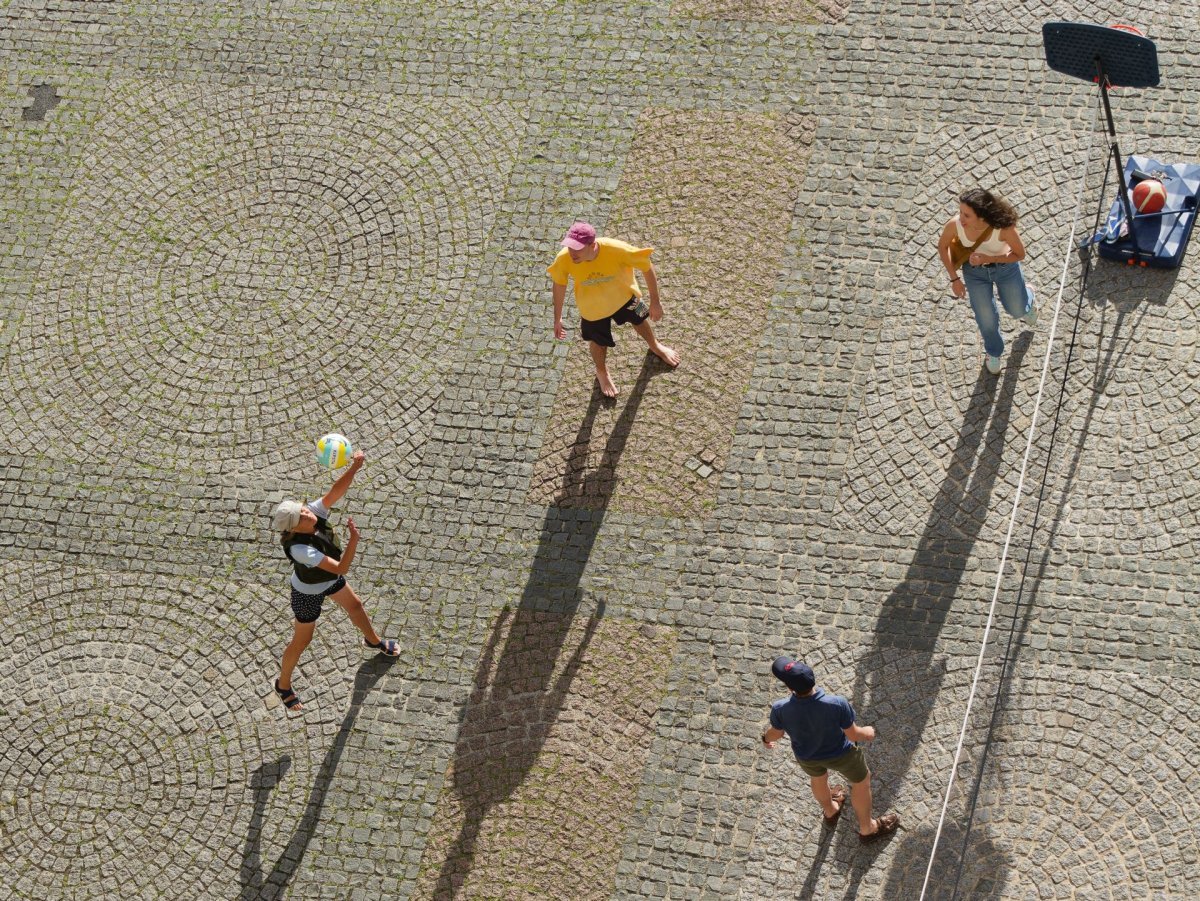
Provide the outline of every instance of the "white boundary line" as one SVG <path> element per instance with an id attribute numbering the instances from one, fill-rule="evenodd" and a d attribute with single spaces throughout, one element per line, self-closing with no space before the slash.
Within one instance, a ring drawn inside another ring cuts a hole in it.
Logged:
<path id="1" fill-rule="evenodd" d="M 1095 141 L 1096 109 L 1088 133 L 1088 151 L 1079 185 L 1054 313 L 1042 367 L 1041 377 L 1030 424 L 1016 492 L 980 650 L 952 763 L 951 772 L 940 814 L 919 901 L 924 901 L 957 773 L 957 765 L 960 758 L 993 622 L 1023 488 L 1028 462 L 1031 454 L 1040 405 L 1048 375 L 1059 315 L 1071 258 L 1075 248 L 1075 231 L 1091 161 L 1091 154 Z"/>

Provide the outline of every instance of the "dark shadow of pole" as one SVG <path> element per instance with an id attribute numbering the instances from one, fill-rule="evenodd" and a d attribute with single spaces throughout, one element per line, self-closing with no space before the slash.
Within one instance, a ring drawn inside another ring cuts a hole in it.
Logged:
<path id="1" fill-rule="evenodd" d="M 597 411 L 608 402 L 596 384 L 568 458 L 558 502 L 547 508 L 541 528 L 538 549 L 517 610 L 504 609 L 484 647 L 458 737 L 453 763 L 453 788 L 463 807 L 463 826 L 442 864 L 432 896 L 436 899 L 455 898 L 471 869 L 476 842 L 489 809 L 509 798 L 530 772 L 559 713 L 603 613 L 602 603 L 590 618 L 580 643 L 557 679 L 552 677 L 582 598 L 579 586 L 617 481 L 618 465 L 650 378 L 669 370 L 649 354 L 607 441 L 598 467 L 587 470 L 588 451 Z"/>
<path id="2" fill-rule="evenodd" d="M 356 674 L 350 704 L 336 736 L 319 769 L 302 816 L 290 840 L 269 873 L 264 876 L 260 852 L 264 815 L 270 793 L 286 774 L 292 761 L 286 754 L 276 762 L 263 764 L 253 775 L 250 784 L 255 798 L 239 874 L 242 886 L 239 901 L 261 901 L 278 898 L 292 879 L 302 860 L 320 817 L 328 789 L 336 772 L 348 738 L 367 695 L 382 676 L 395 663 L 395 658 L 377 656 L 363 663 Z"/>
<path id="3" fill-rule="evenodd" d="M 974 867 L 964 875 L 957 870 L 958 858 L 938 858 L 929 872 L 929 886 L 925 896 L 928 901 L 940 901 L 950 898 L 956 884 L 960 882 L 965 893 L 962 897 L 976 901 L 1006 898 L 1007 876 L 1011 863 L 1010 855 L 985 836 L 969 836 L 958 824 L 948 821 L 943 828 L 942 843 L 954 845 L 966 842 Z M 920 898 L 935 832 L 934 827 L 924 827 L 900 837 L 896 857 L 908 860 L 921 860 L 920 868 L 904 869 L 893 865 L 889 871 L 882 898 Z"/>
<path id="4" fill-rule="evenodd" d="M 1047 449 L 1042 481 L 1030 531 L 1031 536 L 1023 562 L 1020 586 L 1009 613 L 998 613 L 995 643 L 1005 645 L 994 665 L 1000 667 L 986 734 L 972 780 L 966 815 L 962 824 L 947 822 L 931 874 L 931 901 L 943 899 L 1003 897 L 1006 871 L 999 869 L 1002 856 L 986 838 L 981 838 L 973 832 L 974 816 L 987 768 L 990 739 L 1002 712 L 1007 709 L 1012 689 L 1012 648 L 1021 646 L 1027 633 L 1036 598 L 1045 577 L 1053 547 L 1061 526 L 1064 500 L 1070 495 L 1099 402 L 1120 362 L 1131 347 L 1133 330 L 1118 349 L 1118 336 L 1127 313 L 1119 304 L 1116 321 L 1108 348 L 1096 367 L 1084 422 L 1080 427 L 1061 487 L 1054 489 L 1060 498 L 1035 566 L 1031 566 L 1033 546 L 1047 489 L 1048 471 L 1052 464 L 1059 423 L 1057 408 L 1050 433 L 1054 437 Z M 924 830 L 906 838 L 890 869 L 887 892 L 920 891 L 920 883 L 906 887 L 901 885 L 919 861 L 921 882 L 933 851 L 933 830 Z M 1071 344 L 1074 348 L 1089 271 L 1089 259 L 1085 257 Z M 1069 353 L 1059 391 L 1060 406 L 1068 389 L 1072 357 Z M 1101 308 L 1099 345 L 1103 346 L 1107 305 L 1092 297 L 1093 305 Z M 1007 631 L 1001 631 L 1005 618 L 1009 621 Z M 943 847 L 953 848 L 952 853 L 942 854 Z M 1168 292 L 1175 279 L 1167 279 Z M 1150 303 L 1165 302 L 1165 296 Z M 1031 570 L 1034 576 L 1027 591 Z M 963 873 L 972 873 L 964 882 Z"/>

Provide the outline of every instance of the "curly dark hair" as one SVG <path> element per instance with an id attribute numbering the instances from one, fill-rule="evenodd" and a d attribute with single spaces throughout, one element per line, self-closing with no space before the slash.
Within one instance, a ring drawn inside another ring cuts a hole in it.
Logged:
<path id="1" fill-rule="evenodd" d="M 1020 216 L 1014 206 L 998 195 L 980 188 L 973 188 L 962 193 L 958 198 L 960 202 L 967 205 L 983 220 L 990 226 L 996 229 L 1008 228 L 1016 225 Z"/>

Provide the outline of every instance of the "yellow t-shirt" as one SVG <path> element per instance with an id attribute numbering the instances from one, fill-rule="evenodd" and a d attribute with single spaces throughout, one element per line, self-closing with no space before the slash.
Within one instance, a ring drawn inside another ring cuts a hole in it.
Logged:
<path id="1" fill-rule="evenodd" d="M 617 239 L 598 238 L 599 252 L 594 260 L 577 264 L 572 262 L 568 250 L 564 247 L 547 270 L 555 284 L 566 285 L 569 278 L 574 278 L 574 295 L 581 317 L 588 320 L 600 320 L 613 314 L 634 296 L 641 297 L 641 290 L 633 273 L 634 267 L 643 272 L 650 268 L 652 248 L 639 249 Z"/>

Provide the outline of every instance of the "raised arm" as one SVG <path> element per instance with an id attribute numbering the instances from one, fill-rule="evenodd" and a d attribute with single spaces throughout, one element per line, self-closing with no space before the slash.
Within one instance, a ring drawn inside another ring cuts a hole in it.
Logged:
<path id="1" fill-rule="evenodd" d="M 365 455 L 363 451 L 358 451 L 353 454 L 351 462 L 346 471 L 336 480 L 331 488 L 321 500 L 325 507 L 331 509 L 344 496 L 353 481 L 356 474 L 362 467 L 365 461 Z"/>

